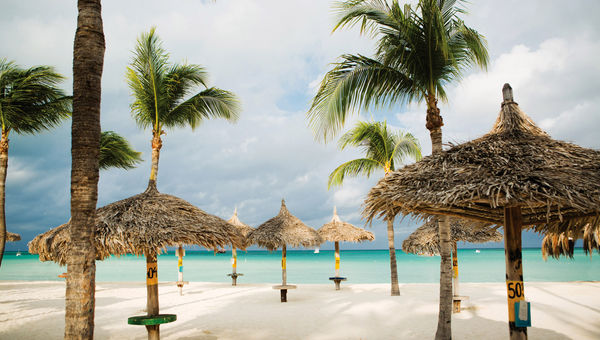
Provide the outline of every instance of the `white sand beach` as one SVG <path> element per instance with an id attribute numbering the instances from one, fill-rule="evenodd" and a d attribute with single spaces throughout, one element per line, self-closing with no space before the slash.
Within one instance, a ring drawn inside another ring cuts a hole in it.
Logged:
<path id="1" fill-rule="evenodd" d="M 177 314 L 177 321 L 160 327 L 162 339 L 355 339 L 432 339 L 436 331 L 439 284 L 401 284 L 401 297 L 390 297 L 388 284 L 342 284 L 341 291 L 335 291 L 333 284 L 304 284 L 289 292 L 287 304 L 279 302 L 279 292 L 272 289 L 270 284 L 240 284 L 234 287 L 226 283 L 192 283 L 184 287 L 184 295 L 180 297 L 174 284 L 161 283 L 159 288 L 161 313 Z M 529 330 L 530 339 L 600 339 L 600 282 L 581 282 L 555 283 L 537 282 L 525 284 L 526 297 L 532 302 L 532 326 Z M 63 335 L 65 286 L 63 282 L 35 282 L 1 281 L 0 286 L 0 339 L 61 339 Z M 508 335 L 505 285 L 501 283 L 462 283 L 461 292 L 471 298 L 463 304 L 463 311 L 453 316 L 453 338 L 458 339 L 506 339 Z M 127 325 L 127 317 L 135 315 L 143 315 L 146 302 L 146 287 L 141 283 L 97 283 L 96 299 L 95 339 L 146 339 L 146 329 L 142 326 Z"/>

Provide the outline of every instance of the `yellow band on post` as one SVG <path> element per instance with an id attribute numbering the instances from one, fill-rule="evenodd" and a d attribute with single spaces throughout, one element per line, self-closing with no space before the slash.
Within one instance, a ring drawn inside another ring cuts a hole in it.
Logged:
<path id="1" fill-rule="evenodd" d="M 457 259 L 453 259 L 452 267 L 453 271 L 453 278 L 457 278 L 458 276 L 458 270 Z"/>
<path id="2" fill-rule="evenodd" d="M 147 263 L 147 284 L 148 286 L 153 285 L 157 285 L 158 283 L 157 262 L 152 262 L 154 263 Z"/>
<path id="3" fill-rule="evenodd" d="M 235 268 L 237 267 L 237 257 L 233 257 L 233 260 L 232 267 Z"/>
<path id="4" fill-rule="evenodd" d="M 507 288 L 508 307 L 509 311 L 509 322 L 515 322 L 514 304 L 519 301 L 524 300 L 524 285 L 522 281 L 510 281 L 506 280 Z"/>
<path id="5" fill-rule="evenodd" d="M 336 257 L 335 262 L 335 269 L 339 269 L 340 267 L 340 258 L 338 257 Z"/>
<path id="6" fill-rule="evenodd" d="M 178 261 L 178 267 L 181 267 L 182 265 L 182 258 L 179 258 Z"/>
<path id="7" fill-rule="evenodd" d="M 283 256 L 281 264 L 282 268 L 282 269 L 286 269 L 286 258 L 284 257 Z"/>

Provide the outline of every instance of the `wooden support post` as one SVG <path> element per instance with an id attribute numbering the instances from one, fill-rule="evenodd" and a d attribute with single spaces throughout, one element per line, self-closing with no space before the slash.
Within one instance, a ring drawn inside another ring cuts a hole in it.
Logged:
<path id="1" fill-rule="evenodd" d="M 178 261 L 178 280 L 177 284 L 179 291 L 179 295 L 182 296 L 183 280 L 183 266 L 182 262 L 184 254 L 184 250 L 180 244 L 179 247 L 177 251 Z"/>
<path id="2" fill-rule="evenodd" d="M 232 248 L 232 286 L 236 286 L 237 284 L 237 253 L 236 248 Z"/>
<path id="3" fill-rule="evenodd" d="M 341 275 L 339 274 L 340 268 L 340 254 L 339 243 L 337 240 L 335 243 L 335 277 L 339 277 Z M 339 284 L 338 285 L 339 287 Z"/>
<path id="4" fill-rule="evenodd" d="M 514 306 L 516 302 L 524 300 L 524 290 L 522 260 L 522 245 L 521 241 L 522 225 L 522 216 L 520 207 L 504 207 L 504 232 L 505 248 L 506 270 L 506 276 L 508 303 L 509 331 L 511 340 L 527 340 L 527 327 L 516 327 Z"/>
<path id="5" fill-rule="evenodd" d="M 150 316 L 155 316 L 159 314 L 158 285 L 157 260 L 156 251 L 151 253 L 146 253 L 147 271 L 147 278 L 146 282 L 147 286 L 147 314 Z M 147 325 L 146 327 L 148 334 L 148 340 L 160 340 L 159 325 Z"/>
<path id="6" fill-rule="evenodd" d="M 459 285 L 458 270 L 457 247 L 457 243 L 453 241 L 452 258 L 452 273 L 453 293 L 453 297 L 459 297 Z M 453 313 L 459 313 L 461 309 L 461 299 L 453 299 Z"/>
<path id="7" fill-rule="evenodd" d="M 282 285 L 285 286 L 287 285 L 286 261 L 286 245 L 284 244 L 282 248 L 282 264 L 281 262 L 282 270 Z M 281 289 L 280 292 L 281 298 L 281 302 L 287 302 L 287 289 Z"/>

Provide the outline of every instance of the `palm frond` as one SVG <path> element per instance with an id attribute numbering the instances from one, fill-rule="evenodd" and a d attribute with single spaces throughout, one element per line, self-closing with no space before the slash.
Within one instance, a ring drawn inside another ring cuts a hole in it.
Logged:
<path id="1" fill-rule="evenodd" d="M 142 162 L 141 153 L 134 150 L 126 139 L 113 131 L 103 131 L 101 134 L 99 160 L 100 169 L 107 169 L 112 167 L 121 168 L 126 170 L 134 168 L 138 164 Z"/>
<path id="2" fill-rule="evenodd" d="M 372 172 L 378 169 L 383 169 L 384 165 L 372 159 L 364 158 L 355 159 L 348 162 L 344 163 L 336 168 L 330 175 L 328 181 L 328 188 L 341 185 L 346 176 L 355 177 L 361 175 L 370 176 Z"/>
<path id="3" fill-rule="evenodd" d="M 400 70 L 389 67 L 376 60 L 359 55 L 342 55 L 343 60 L 335 65 L 325 76 L 307 114 L 310 125 L 317 137 L 326 140 L 340 130 L 344 124 L 349 111 L 355 108 L 374 106 L 378 107 L 404 100 L 409 101 L 420 94 L 414 92 L 415 88 L 412 80 Z"/>
<path id="4" fill-rule="evenodd" d="M 222 118 L 234 122 L 239 118 L 240 110 L 240 106 L 239 101 L 235 95 L 231 92 L 212 87 L 201 92 L 180 104 L 166 115 L 163 122 L 166 127 L 184 126 L 188 125 L 193 128 L 202 123 L 205 119 L 216 118 Z"/>
<path id="5" fill-rule="evenodd" d="M 0 120 L 3 129 L 28 134 L 50 129 L 59 125 L 64 119 L 69 117 L 72 110 L 72 98 L 65 95 L 64 91 L 57 86 L 65 79 L 50 66 L 37 66 L 27 69 L 23 69 L 5 60 L 0 60 Z"/>

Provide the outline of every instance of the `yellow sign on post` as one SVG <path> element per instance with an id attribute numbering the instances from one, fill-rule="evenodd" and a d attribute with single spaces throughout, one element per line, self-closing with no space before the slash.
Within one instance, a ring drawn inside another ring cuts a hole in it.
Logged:
<path id="1" fill-rule="evenodd" d="M 340 258 L 339 254 L 336 254 L 335 257 L 335 268 L 336 270 L 340 268 Z"/>
<path id="2" fill-rule="evenodd" d="M 458 262 L 456 257 L 454 257 L 452 262 L 453 272 L 453 278 L 457 278 L 458 276 L 458 266 L 457 262 Z"/>
<path id="3" fill-rule="evenodd" d="M 522 281 L 506 281 L 507 286 L 508 298 L 508 302 L 509 322 L 515 322 L 515 313 L 514 306 L 516 302 L 524 300 L 524 285 Z"/>
<path id="4" fill-rule="evenodd" d="M 157 267 L 157 263 L 155 262 L 151 262 L 153 263 L 147 263 L 147 284 L 148 286 L 153 285 L 157 285 L 158 283 Z"/>
<path id="5" fill-rule="evenodd" d="M 281 264 L 282 268 L 282 269 L 286 269 L 286 258 L 284 257 L 283 256 Z"/>

